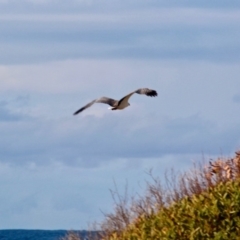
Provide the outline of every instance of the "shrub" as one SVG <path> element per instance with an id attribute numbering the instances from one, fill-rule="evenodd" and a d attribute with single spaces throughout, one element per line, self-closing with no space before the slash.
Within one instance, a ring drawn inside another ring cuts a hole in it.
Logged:
<path id="1" fill-rule="evenodd" d="M 105 220 L 99 225 L 100 231 L 100 236 L 90 237 L 88 239 L 117 240 L 139 240 L 143 239 L 166 240 L 172 239 L 181 240 L 215 239 L 216 240 L 240 240 L 240 150 L 233 159 L 218 159 L 209 162 L 206 167 L 202 164 L 194 165 L 193 169 L 182 174 L 171 171 L 170 174 L 166 174 L 166 180 L 163 185 L 158 177 L 154 177 L 151 171 L 149 172 L 152 182 L 146 182 L 146 192 L 143 197 L 133 198 L 129 198 L 126 187 L 125 195 L 121 197 L 115 185 L 115 191 L 111 191 L 115 206 L 113 213 L 105 214 Z M 66 240 L 78 239 L 70 236 Z"/>
<path id="2" fill-rule="evenodd" d="M 146 195 L 136 200 L 133 198 L 131 203 L 127 205 L 123 198 L 117 197 L 121 201 L 115 202 L 115 212 L 110 214 L 106 214 L 106 220 L 100 225 L 105 234 L 101 238 L 107 240 L 136 239 L 136 240 L 145 239 L 180 239 L 240 239 L 240 156 L 240 152 L 236 152 L 235 159 L 218 159 L 212 162 L 209 162 L 208 166 L 199 165 L 195 165 L 191 171 L 181 174 L 177 174 L 173 171 L 166 178 L 166 184 L 162 185 L 159 179 L 150 174 L 154 183 L 147 183 L 147 188 Z"/>

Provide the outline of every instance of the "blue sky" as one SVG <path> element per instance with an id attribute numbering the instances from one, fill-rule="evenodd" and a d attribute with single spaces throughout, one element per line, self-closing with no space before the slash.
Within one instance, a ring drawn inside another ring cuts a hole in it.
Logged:
<path id="1" fill-rule="evenodd" d="M 134 0 L 130 1 L 88 0 L 57 1 L 35 0 L 21 1 L 0 0 L 0 186 L 0 228 L 51 229 L 84 229 L 93 221 L 101 221 L 103 217 L 102 211 L 109 212 L 114 208 L 109 189 L 114 188 L 114 180 L 121 191 L 127 182 L 132 193 L 144 192 L 144 182 L 148 178 L 146 171 L 152 168 L 157 175 L 162 176 L 166 170 L 172 167 L 182 170 L 190 168 L 193 162 L 222 155 L 230 156 L 240 147 L 240 83 L 239 79 L 240 75 L 240 5 L 239 1 L 152 1 Z M 147 87 L 158 90 L 158 98 L 135 95 L 130 99 L 131 106 L 123 111 L 109 111 L 106 105 L 96 104 L 79 115 L 72 115 L 76 110 L 97 97 L 106 96 L 118 99 L 140 87 Z"/>

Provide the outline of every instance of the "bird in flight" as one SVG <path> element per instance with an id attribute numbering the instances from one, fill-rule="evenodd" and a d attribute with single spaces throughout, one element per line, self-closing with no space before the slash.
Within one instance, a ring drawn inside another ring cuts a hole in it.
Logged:
<path id="1" fill-rule="evenodd" d="M 143 94 L 147 96 L 154 97 L 158 95 L 156 91 L 146 88 L 141 88 L 137 90 L 130 93 L 118 101 L 111 98 L 106 97 L 102 97 L 98 99 L 96 99 L 87 104 L 75 112 L 73 115 L 76 115 L 81 112 L 93 105 L 95 103 L 102 103 L 107 104 L 111 106 L 109 109 L 114 110 L 121 110 L 131 105 L 128 102 L 129 98 L 135 93 L 139 94 Z"/>

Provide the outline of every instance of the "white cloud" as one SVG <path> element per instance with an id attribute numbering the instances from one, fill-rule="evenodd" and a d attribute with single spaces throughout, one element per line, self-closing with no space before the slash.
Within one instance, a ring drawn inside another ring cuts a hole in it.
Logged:
<path id="1" fill-rule="evenodd" d="M 60 162 L 69 165 L 88 169 L 99 168 L 103 162 L 114 162 L 116 158 L 139 159 L 157 158 L 171 154 L 198 154 L 202 152 L 211 154 L 224 153 L 229 154 L 239 147 L 239 125 L 240 117 L 237 113 L 240 107 L 231 100 L 237 94 L 240 87 L 238 77 L 240 73 L 238 64 L 214 64 L 199 62 L 159 61 L 87 60 L 85 61 L 71 61 L 55 62 L 36 65 L 26 65 L 2 67 L 2 79 L 12 79 L 12 81 L 3 81 L 0 89 L 2 105 L 1 109 L 0 133 L 5 137 L 0 139 L 0 161 L 7 162 L 20 166 L 33 163 L 38 166 L 45 165 L 52 161 Z M 73 112 L 96 97 L 107 96 L 118 99 L 138 87 L 148 87 L 158 90 L 158 98 L 148 98 L 144 96 L 134 95 L 130 100 L 131 106 L 123 111 L 115 112 L 109 111 L 105 104 L 96 104 L 79 115 L 73 116 Z M 14 117 L 15 121 L 8 121 L 10 117 Z M 22 99 L 17 96 L 28 96 Z"/>
<path id="2" fill-rule="evenodd" d="M 134 9 L 126 11 L 102 13 L 97 13 L 95 12 L 91 13 L 63 14 L 65 13 L 57 14 L 46 13 L 30 14 L 3 14 L 0 16 L 0 20 L 8 22 L 21 21 L 25 22 L 30 21 L 31 23 L 36 22 L 75 22 L 88 24 L 90 23 L 99 25 L 100 23 L 104 29 L 106 26 L 113 27 L 113 25 L 118 28 L 129 28 L 141 26 L 142 27 L 156 29 L 168 26 L 184 25 L 187 26 L 206 26 L 210 27 L 218 25 L 221 23 L 225 25 L 230 24 L 238 25 L 240 21 L 239 13 L 238 9 L 225 11 L 220 9 L 183 8 L 149 8 L 147 9 Z"/>
<path id="3" fill-rule="evenodd" d="M 63 60 L 81 58 L 106 58 L 110 59 L 119 58 L 152 58 L 165 59 L 169 58 L 198 59 L 210 59 L 213 61 L 223 61 L 230 58 L 233 61 L 239 61 L 239 57 L 237 53 L 239 46 L 238 38 L 239 34 L 240 15 L 238 9 L 225 10 L 219 9 L 193 8 L 151 8 L 141 8 L 113 11 L 98 11 L 61 13 L 55 13 L 50 11 L 35 13 L 9 13 L 1 14 L 0 20 L 6 24 L 1 25 L 0 48 L 1 51 L 0 62 L 4 64 L 35 63 L 58 60 Z"/>

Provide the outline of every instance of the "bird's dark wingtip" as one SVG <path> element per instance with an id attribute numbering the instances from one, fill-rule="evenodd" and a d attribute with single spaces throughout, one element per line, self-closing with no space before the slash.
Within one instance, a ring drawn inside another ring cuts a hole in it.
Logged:
<path id="1" fill-rule="evenodd" d="M 151 97 L 155 97 L 159 95 L 158 94 L 157 91 L 153 90 L 151 91 L 147 94 L 147 95 Z"/>
<path id="2" fill-rule="evenodd" d="M 82 108 L 73 113 L 73 115 L 77 115 L 78 114 L 84 110 L 84 108 Z"/>

